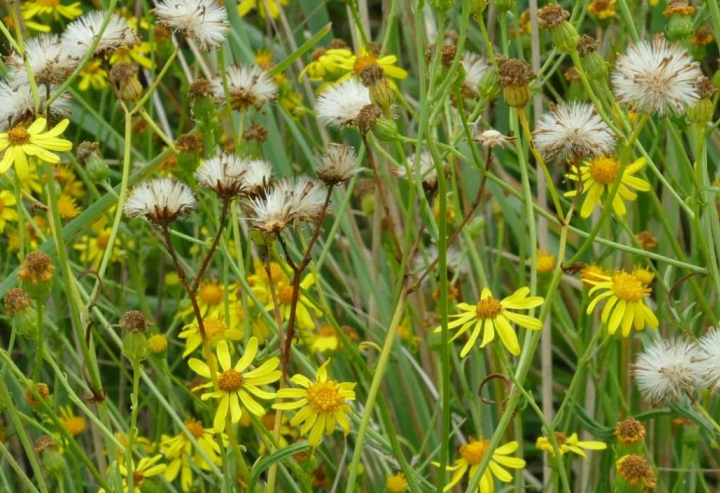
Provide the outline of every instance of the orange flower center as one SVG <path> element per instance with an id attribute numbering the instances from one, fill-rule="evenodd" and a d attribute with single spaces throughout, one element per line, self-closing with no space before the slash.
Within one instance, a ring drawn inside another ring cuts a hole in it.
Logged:
<path id="1" fill-rule="evenodd" d="M 279 302 L 282 304 L 291 304 L 293 295 L 293 287 L 287 284 L 283 284 L 278 287 L 278 291 L 277 293 Z"/>
<path id="2" fill-rule="evenodd" d="M 555 432 L 555 437 L 559 447 L 564 446 L 567 442 L 567 438 L 563 433 L 559 432 Z"/>
<path id="3" fill-rule="evenodd" d="M 615 295 L 621 300 L 629 302 L 636 302 L 642 300 L 650 291 L 650 289 L 645 287 L 641 281 L 635 276 L 629 273 L 623 272 L 618 272 L 613 277 L 613 290 Z"/>
<path id="4" fill-rule="evenodd" d="M 192 419 L 188 419 L 185 423 L 185 425 L 193 437 L 197 439 L 201 438 L 204 434 L 204 428 L 200 422 L 196 420 Z"/>
<path id="5" fill-rule="evenodd" d="M 333 337 L 337 335 L 335 328 L 328 324 L 324 324 L 326 325 L 321 326 L 318 331 L 318 335 L 322 337 Z"/>
<path id="6" fill-rule="evenodd" d="M 218 380 L 218 384 L 220 389 L 227 392 L 235 392 L 241 389 L 243 384 L 243 378 L 240 373 L 233 369 L 230 369 L 223 372 L 220 376 Z"/>
<path id="7" fill-rule="evenodd" d="M 5 206 L 5 204 L 2 198 L 0 196 L 0 214 L 2 214 L 4 210 Z"/>
<path id="8" fill-rule="evenodd" d="M 199 299 L 204 303 L 208 305 L 217 305 L 222 301 L 223 297 L 223 290 L 219 284 L 213 284 L 207 284 L 202 287 L 199 294 Z"/>
<path id="9" fill-rule="evenodd" d="M 335 413 L 340 406 L 344 404 L 344 398 L 340 395 L 340 391 L 338 382 L 330 380 L 331 381 L 322 381 L 314 383 L 307 388 L 307 395 L 308 403 L 313 411 L 320 414 L 331 415 Z"/>
<path id="10" fill-rule="evenodd" d="M 144 476 L 143 472 L 139 471 L 135 471 L 134 473 L 133 471 L 133 476 L 134 486 L 138 488 L 142 487 L 144 480 Z"/>
<path id="11" fill-rule="evenodd" d="M 110 237 L 110 233 L 100 233 L 97 238 L 97 247 L 100 249 L 105 249 L 107 246 L 109 242 Z"/>
<path id="12" fill-rule="evenodd" d="M 503 308 L 500 302 L 492 296 L 486 298 L 479 301 L 476 306 L 476 313 L 479 318 L 484 319 L 493 319 L 502 312 Z"/>
<path id="13" fill-rule="evenodd" d="M 466 445 L 462 445 L 459 450 L 462 457 L 469 465 L 474 466 L 479 464 L 482 460 L 489 446 L 490 440 L 481 440 L 479 441 L 472 441 Z"/>
<path id="14" fill-rule="evenodd" d="M 84 418 L 79 416 L 71 416 L 61 420 L 63 426 L 66 430 L 69 433 L 73 436 L 79 435 L 83 433 L 86 427 L 86 422 Z"/>
<path id="15" fill-rule="evenodd" d="M 605 157 L 601 157 L 593 160 L 589 165 L 589 172 L 593 180 L 599 184 L 608 185 L 613 183 L 617 176 L 620 166 L 619 162 L 613 158 Z"/>
<path id="16" fill-rule="evenodd" d="M 363 70 L 368 67 L 373 65 L 377 65 L 377 57 L 373 55 L 369 54 L 370 55 L 361 56 L 357 57 L 353 67 L 354 74 L 359 77 Z"/>
<path id="17" fill-rule="evenodd" d="M 224 322 L 218 319 L 213 317 L 214 318 L 208 318 L 203 320 L 204 324 L 205 334 L 207 340 L 210 341 L 217 337 L 224 335 L 227 328 Z"/>
<path id="18" fill-rule="evenodd" d="M 27 130 L 21 127 L 17 127 L 10 130 L 7 135 L 9 141 L 11 145 L 23 145 L 29 142 L 31 136 Z"/>

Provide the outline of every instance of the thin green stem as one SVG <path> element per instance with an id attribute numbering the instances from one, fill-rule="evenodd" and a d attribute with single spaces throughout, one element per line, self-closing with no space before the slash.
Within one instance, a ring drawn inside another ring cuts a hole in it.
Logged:
<path id="1" fill-rule="evenodd" d="M 138 433 L 137 424 L 139 412 L 139 399 L 140 383 L 141 367 L 139 359 L 134 358 L 131 360 L 132 366 L 133 378 L 131 400 L 132 411 L 131 412 L 131 422 L 127 440 L 127 446 L 125 452 L 125 466 L 127 470 L 127 487 L 129 491 L 134 491 L 134 480 L 135 464 L 133 458 L 133 446 Z"/>
<path id="2" fill-rule="evenodd" d="M 45 306 L 43 302 L 37 302 L 37 351 L 34 369 L 33 372 L 33 381 L 38 382 L 40 381 L 42 366 L 44 350 L 44 310 Z"/>

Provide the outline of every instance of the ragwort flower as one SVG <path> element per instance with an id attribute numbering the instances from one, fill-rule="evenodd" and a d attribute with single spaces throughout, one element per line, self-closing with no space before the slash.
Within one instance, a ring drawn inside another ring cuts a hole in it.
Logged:
<path id="1" fill-rule="evenodd" d="M 156 464 L 164 457 L 159 454 L 152 457 L 145 457 L 139 460 L 138 465 L 132 464 L 130 470 L 122 463 L 118 465 L 122 478 L 123 487 L 124 493 L 128 493 L 129 491 L 127 483 L 130 472 L 133 478 L 133 488 L 136 493 L 141 493 L 145 479 L 162 474 L 167 468 L 167 464 Z M 101 488 L 98 493 L 107 493 Z"/>
<path id="2" fill-rule="evenodd" d="M 263 19 L 269 17 L 276 20 L 279 17 L 282 6 L 286 6 L 289 4 L 289 0 L 241 0 L 237 7 L 238 14 L 244 17 L 251 11 L 256 9 Z"/>
<path id="3" fill-rule="evenodd" d="M 581 216 L 585 218 L 589 217 L 597 205 L 604 206 L 603 201 L 604 197 L 608 195 L 616 180 L 620 169 L 620 163 L 613 157 L 602 156 L 591 160 L 588 164 L 581 166 L 579 176 L 577 172 L 566 175 L 571 181 L 582 181 L 582 192 L 585 196 L 581 209 Z M 637 195 L 633 190 L 646 192 L 650 190 L 650 184 L 641 178 L 635 176 L 646 164 L 645 158 L 641 158 L 626 167 L 620 179 L 621 183 L 612 203 L 613 211 L 619 216 L 624 216 L 627 212 L 624 200 L 631 201 L 636 200 Z M 580 189 L 566 192 L 565 197 L 575 197 Z"/>
<path id="4" fill-rule="evenodd" d="M 555 435 L 561 455 L 572 452 L 582 457 L 587 459 L 587 456 L 583 450 L 603 450 L 608 447 L 605 443 L 597 441 L 580 441 L 576 432 L 568 437 L 559 432 L 555 432 Z M 536 442 L 536 447 L 540 450 L 546 451 L 552 455 L 555 453 L 552 444 L 548 438 L 543 436 L 538 438 Z"/>
<path id="5" fill-rule="evenodd" d="M 496 330 L 505 346 L 512 355 L 520 355 L 520 348 L 516 334 L 511 324 L 514 323 L 529 330 L 542 330 L 542 323 L 539 319 L 517 313 L 512 310 L 526 310 L 540 306 L 545 300 L 540 296 L 528 296 L 530 290 L 527 286 L 517 290 L 510 296 L 498 301 L 488 288 L 483 288 L 479 302 L 475 305 L 464 303 L 458 303 L 457 308 L 464 313 L 451 316 L 454 320 L 448 324 L 448 329 L 455 329 L 459 327 L 458 332 L 451 338 L 452 342 L 472 328 L 472 332 L 461 352 L 461 357 L 465 357 L 476 342 L 479 336 L 483 332 L 483 339 L 480 348 L 484 347 L 494 339 Z M 440 332 L 441 327 L 437 327 L 434 332 Z"/>
<path id="6" fill-rule="evenodd" d="M 258 341 L 256 337 L 251 337 L 241 358 L 233 366 L 229 346 L 226 341 L 218 342 L 216 351 L 219 364 L 222 371 L 218 374 L 218 390 L 205 392 L 201 397 L 202 400 L 215 399 L 219 401 L 214 420 L 214 429 L 218 432 L 225 430 L 228 414 L 233 425 L 239 422 L 244 409 L 258 416 L 266 414 L 264 409 L 254 398 L 274 399 L 277 394 L 261 389 L 265 386 L 279 380 L 281 373 L 277 368 L 280 362 L 278 357 L 269 359 L 256 369 L 247 371 L 249 367 L 257 355 L 258 349 Z M 193 357 L 188 362 L 190 368 L 204 378 L 211 379 L 211 372 L 209 366 L 204 362 Z M 192 389 L 211 389 L 213 385 L 212 381 Z"/>
<path id="7" fill-rule="evenodd" d="M 658 319 L 649 307 L 645 304 L 644 299 L 651 293 L 652 289 L 644 285 L 641 280 L 632 274 L 624 271 L 617 271 L 611 277 L 597 273 L 593 274 L 593 278 L 588 278 L 584 282 L 592 287 L 589 294 L 592 295 L 598 291 L 605 290 L 590 302 L 586 313 L 591 314 L 600 301 L 607 300 L 601 316 L 602 322 L 608 324 L 608 331 L 612 335 L 622 326 L 622 337 L 628 337 L 633 326 L 637 330 L 644 330 L 646 326 L 655 329 L 660 325 Z"/>
<path id="8" fill-rule="evenodd" d="M 519 443 L 515 440 L 495 449 L 476 491 L 480 493 L 495 493 L 494 477 L 504 483 L 511 483 L 514 477 L 504 468 L 519 469 L 525 468 L 526 462 L 522 459 L 508 456 L 519 448 Z M 454 465 L 447 466 L 447 470 L 453 472 L 450 480 L 443 490 L 445 492 L 452 490 L 468 472 L 468 478 L 473 478 L 489 447 L 490 440 L 475 440 L 471 438 L 469 443 L 463 445 L 458 449 L 461 457 L 456 460 Z M 433 465 L 440 466 L 435 461 Z"/>
<path id="9" fill-rule="evenodd" d="M 72 142 L 59 137 L 69 124 L 69 120 L 63 120 L 50 130 L 45 131 L 47 121 L 43 118 L 39 118 L 27 128 L 18 125 L 5 133 L 0 133 L 0 151 L 6 151 L 0 163 L 0 175 L 5 174 L 13 164 L 18 177 L 21 181 L 27 178 L 30 174 L 28 163 L 28 156 L 33 156 L 43 161 L 54 164 L 60 162 L 60 157 L 53 153 L 72 150 Z"/>
<path id="10" fill-rule="evenodd" d="M 323 365 L 318 368 L 315 383 L 300 373 L 291 377 L 291 381 L 302 388 L 285 388 L 278 391 L 278 398 L 294 398 L 299 400 L 291 402 L 277 403 L 273 405 L 273 409 L 284 410 L 293 410 L 301 408 L 290 421 L 291 426 L 301 426 L 300 435 L 306 435 L 309 431 L 308 443 L 315 448 L 322 443 L 323 435 L 331 435 L 338 424 L 345 434 L 349 434 L 350 426 L 347 416 L 352 410 L 346 401 L 355 400 L 354 388 L 357 383 L 347 382 L 338 382 L 329 378 L 327 367 L 330 362 L 329 358 Z"/>

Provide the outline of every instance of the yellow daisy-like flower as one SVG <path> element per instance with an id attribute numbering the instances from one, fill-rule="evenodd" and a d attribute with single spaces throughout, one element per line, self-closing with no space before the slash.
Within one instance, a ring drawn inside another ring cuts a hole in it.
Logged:
<path id="1" fill-rule="evenodd" d="M 225 297 L 225 291 L 226 287 L 222 285 L 218 282 L 213 280 L 214 281 L 206 281 L 202 283 L 198 291 L 197 298 L 198 305 L 201 313 L 204 316 L 208 314 L 214 309 L 219 308 Z M 189 305 L 178 313 L 176 317 L 180 319 L 190 316 L 194 316 L 194 311 L 192 305 Z"/>
<path id="2" fill-rule="evenodd" d="M 80 261 L 85 264 L 90 264 L 96 271 L 100 266 L 104 252 L 109 242 L 111 234 L 111 228 L 98 229 L 95 235 L 83 235 L 78 243 L 73 244 L 73 248 L 80 252 Z M 110 261 L 119 261 L 124 257 L 125 251 L 121 249 L 117 236 L 110 257 Z"/>
<path id="3" fill-rule="evenodd" d="M 214 346 L 220 341 L 240 341 L 243 337 L 243 331 L 239 329 L 232 329 L 227 326 L 224 320 L 225 318 L 221 310 L 216 310 L 210 315 L 203 318 L 203 324 L 205 332 L 205 337 L 208 343 Z M 180 339 L 186 339 L 186 349 L 182 357 L 187 356 L 197 349 L 203 342 L 199 329 L 199 324 L 195 321 L 184 327 L 184 330 L 177 335 Z"/>
<path id="4" fill-rule="evenodd" d="M 536 318 L 516 313 L 511 310 L 527 310 L 541 305 L 545 301 L 541 296 L 528 296 L 530 289 L 526 286 L 515 291 L 512 295 L 501 300 L 497 300 L 488 288 L 483 288 L 480 301 L 475 305 L 464 303 L 458 303 L 457 308 L 464 313 L 451 316 L 454 320 L 448 324 L 448 329 L 454 329 L 459 327 L 458 332 L 451 338 L 452 342 L 473 327 L 472 333 L 461 352 L 461 357 L 465 357 L 476 342 L 481 332 L 485 332 L 480 347 L 483 348 L 493 340 L 497 331 L 501 340 L 510 353 L 514 355 L 520 355 L 520 348 L 517 336 L 510 323 L 514 323 L 529 330 L 542 330 L 542 322 Z M 440 332 L 442 327 L 437 327 L 434 332 Z"/>
<path id="5" fill-rule="evenodd" d="M 274 19 L 278 18 L 281 10 L 282 6 L 286 6 L 289 4 L 288 0 L 242 0 L 238 5 L 237 9 L 240 16 L 245 16 L 251 11 L 257 9 L 260 15 L 263 19 L 270 17 Z"/>
<path id="6" fill-rule="evenodd" d="M 0 191 L 0 233 L 4 232 L 5 225 L 10 221 L 17 222 L 19 219 L 18 212 L 11 207 L 17 204 L 17 200 L 12 192 L 5 190 Z"/>
<path id="7" fill-rule="evenodd" d="M 261 387 L 278 381 L 281 376 L 281 371 L 277 370 L 280 362 L 278 357 L 271 358 L 254 370 L 246 371 L 256 357 L 258 350 L 258 338 L 252 337 L 249 341 L 244 353 L 233 367 L 229 347 L 226 341 L 218 342 L 216 352 L 221 371 L 218 375 L 218 390 L 202 394 L 201 400 L 217 399 L 219 403 L 214 420 L 214 429 L 219 432 L 225 429 L 227 416 L 230 415 L 231 423 L 235 424 L 239 422 L 241 417 L 243 408 L 258 416 L 262 416 L 266 411 L 253 397 L 264 399 L 274 399 L 277 395 L 273 392 L 264 391 Z M 210 367 L 204 362 L 193 357 L 188 363 L 191 368 L 203 378 L 211 379 Z M 213 388 L 213 383 L 209 382 L 192 390 Z"/>
<path id="8" fill-rule="evenodd" d="M 169 482 L 173 482 L 180 474 L 181 480 L 181 487 L 184 492 L 190 491 L 193 483 L 193 465 L 205 471 L 211 470 L 211 466 L 202 456 L 199 450 L 193 451 L 193 444 L 183 432 L 173 437 L 165 435 L 161 437 L 160 450 L 169 462 L 163 476 Z M 198 443 L 207 456 L 218 466 L 222 465 L 221 449 L 214 436 L 214 431 L 204 428 L 201 422 L 193 418 L 187 418 L 184 425 Z M 228 442 L 228 436 L 223 433 L 221 438 L 224 443 Z"/>
<path id="9" fill-rule="evenodd" d="M 554 270 L 556 259 L 555 255 L 546 250 L 540 250 L 537 254 L 537 272 L 541 274 L 546 274 L 551 272 Z"/>
<path id="10" fill-rule="evenodd" d="M 152 457 L 141 458 L 136 467 L 132 467 L 133 485 L 134 493 L 142 493 L 143 484 L 145 479 L 162 474 L 167 468 L 167 464 L 158 464 L 156 463 L 164 457 L 159 454 Z M 122 478 L 124 493 L 129 493 L 130 491 L 127 485 L 127 480 L 129 472 L 127 467 L 123 464 L 118 465 Z M 105 490 L 101 488 L 98 493 L 105 493 Z"/>
<path id="11" fill-rule="evenodd" d="M 81 2 L 75 2 L 69 5 L 64 5 L 58 0 L 34 0 L 34 1 L 21 4 L 22 14 L 24 20 L 31 19 L 39 15 L 51 15 L 56 22 L 62 17 L 69 20 L 73 20 L 83 14 L 81 6 Z"/>
<path id="12" fill-rule="evenodd" d="M 345 72 L 344 66 L 348 65 L 347 61 L 353 59 L 354 55 L 349 49 L 343 48 L 334 48 L 328 49 L 320 47 L 316 49 L 312 54 L 312 60 L 303 70 L 300 74 L 299 80 L 307 73 L 311 81 L 334 81 Z"/>
<path id="13" fill-rule="evenodd" d="M 612 277 L 595 274 L 596 280 L 589 279 L 585 282 L 593 286 L 589 293 L 591 296 L 598 291 L 605 290 L 590 302 L 586 314 L 591 314 L 600 301 L 607 300 L 601 316 L 602 322 L 608 324 L 608 330 L 611 335 L 617 331 L 618 327 L 622 327 L 622 337 L 628 337 L 633 326 L 637 330 L 644 330 L 646 326 L 655 329 L 660 325 L 657 317 L 643 300 L 651 293 L 652 289 L 643 284 L 641 280 L 633 274 L 623 271 L 617 271 Z"/>
<path id="14" fill-rule="evenodd" d="M 600 20 L 603 20 L 613 18 L 616 14 L 616 0 L 593 0 L 588 7 L 588 12 L 589 12 Z"/>
<path id="15" fill-rule="evenodd" d="M 101 62 L 98 60 L 91 60 L 84 66 L 79 75 L 80 81 L 77 87 L 82 91 L 86 91 L 91 88 L 95 90 L 102 90 L 108 86 L 107 79 L 107 73 L 101 66 Z"/>
<path id="16" fill-rule="evenodd" d="M 608 272 L 600 266 L 593 264 L 586 264 L 580 272 L 580 276 L 581 282 L 585 285 L 589 287 L 593 286 L 590 281 L 594 281 L 601 280 L 605 277 L 609 276 Z"/>
<path id="17" fill-rule="evenodd" d="M 635 266 L 632 272 L 632 275 L 642 282 L 644 285 L 649 286 L 653 282 L 655 275 L 650 269 L 649 266 Z"/>
<path id="18" fill-rule="evenodd" d="M 399 473 L 394 475 L 388 475 L 386 479 L 386 489 L 391 493 L 403 493 L 407 491 L 408 487 L 408 483 L 405 477 L 402 473 Z"/>
<path id="19" fill-rule="evenodd" d="M 81 435 L 85 431 L 87 422 L 83 416 L 78 416 L 74 414 L 70 406 L 62 406 L 59 408 L 60 412 L 60 422 L 70 435 L 75 436 Z"/>
<path id="20" fill-rule="evenodd" d="M 363 70 L 370 66 L 376 65 L 383 69 L 384 75 L 389 79 L 403 80 L 409 76 L 407 71 L 395 65 L 398 60 L 396 55 L 387 55 L 379 58 L 377 55 L 363 48 L 358 55 L 342 60 L 340 67 L 349 72 L 338 80 L 343 81 L 348 79 L 352 76 L 359 77 Z"/>
<path id="21" fill-rule="evenodd" d="M 67 194 L 63 193 L 58 199 L 58 211 L 61 218 L 68 219 L 74 218 L 80 214 L 81 210 L 77 204 L 75 198 Z"/>
<path id="22" fill-rule="evenodd" d="M 598 441 L 580 441 L 576 432 L 567 437 L 562 433 L 556 432 L 555 435 L 561 454 L 562 455 L 571 452 L 587 459 L 587 456 L 583 450 L 603 450 L 608 447 L 605 443 Z M 536 447 L 540 450 L 542 450 L 554 455 L 554 449 L 549 439 L 543 436 L 538 438 L 536 442 Z"/>
<path id="23" fill-rule="evenodd" d="M 346 416 L 352 411 L 347 401 L 355 400 L 355 394 L 354 389 L 357 383 L 349 382 L 340 382 L 330 379 L 327 370 L 328 360 L 318 368 L 314 382 L 303 375 L 297 374 L 292 377 L 291 381 L 302 388 L 287 388 L 278 390 L 278 397 L 299 399 L 293 402 L 278 403 L 273 405 L 273 409 L 286 410 L 293 410 L 301 408 L 293 417 L 290 422 L 291 426 L 300 426 L 300 435 L 305 436 L 309 431 L 308 442 L 313 448 L 322 444 L 323 435 L 331 435 L 338 424 L 346 435 L 350 432 L 350 424 Z"/>
<path id="24" fill-rule="evenodd" d="M 39 118 L 29 127 L 17 126 L 4 133 L 0 133 L 0 152 L 6 151 L 0 163 L 0 175 L 6 173 L 13 164 L 18 177 L 22 182 L 30 173 L 27 156 L 34 156 L 43 161 L 54 164 L 60 162 L 60 158 L 52 152 L 64 152 L 72 149 L 72 142 L 58 137 L 69 125 L 69 120 L 64 119 L 49 131 L 45 132 L 47 121 L 43 118 Z"/>
<path id="25" fill-rule="evenodd" d="M 580 168 L 580 177 L 574 172 L 565 176 L 574 181 L 582 180 L 582 193 L 586 195 L 580 211 L 582 217 L 586 218 L 591 215 L 596 205 L 603 207 L 604 196 L 609 192 L 617 178 L 620 168 L 620 164 L 614 157 L 598 157 Z M 633 175 L 640 171 L 646 164 L 645 158 L 640 158 L 625 168 L 618 191 L 613 200 L 612 205 L 614 212 L 620 216 L 626 215 L 627 211 L 624 201 L 636 201 L 637 195 L 633 190 L 645 192 L 650 190 L 650 184 L 646 181 Z M 563 194 L 567 197 L 575 197 L 579 190 L 574 190 Z"/>
<path id="26" fill-rule="evenodd" d="M 298 300 L 296 308 L 296 316 L 298 327 L 305 329 L 310 329 L 315 325 L 310 313 L 311 309 L 318 318 L 323 313 L 302 292 L 308 289 L 315 283 L 314 274 L 309 274 L 300 284 L 300 291 L 298 294 Z M 292 304 L 293 290 L 292 282 L 287 282 L 273 283 L 275 287 L 278 310 L 283 320 L 288 320 L 290 313 Z M 275 308 L 275 304 L 272 296 L 268 296 L 268 302 L 265 308 L 269 313 L 274 313 Z"/>
<path id="27" fill-rule="evenodd" d="M 155 64 L 147 55 L 153 52 L 153 45 L 149 42 L 142 42 L 129 48 L 127 47 L 121 48 L 117 50 L 111 55 L 110 62 L 111 65 L 115 65 L 121 63 L 133 64 L 134 62 L 143 67 L 149 69 L 154 68 Z"/>
<path id="28" fill-rule="evenodd" d="M 519 469 L 525 468 L 526 462 L 522 459 L 508 456 L 520 447 L 516 440 L 496 448 L 479 483 L 477 491 L 481 493 L 495 493 L 494 477 L 505 483 L 510 483 L 513 479 L 512 475 L 504 468 Z M 447 466 L 447 471 L 453 471 L 450 481 L 443 490 L 445 492 L 450 491 L 468 472 L 468 478 L 474 477 L 480 463 L 489 449 L 490 440 L 475 440 L 471 438 L 470 443 L 460 446 L 459 451 L 461 457 L 451 466 Z M 440 466 L 435 461 L 433 465 Z"/>
<path id="29" fill-rule="evenodd" d="M 24 25 L 30 30 L 39 32 L 44 33 L 49 33 L 53 28 L 49 25 L 42 23 L 35 22 L 31 20 L 25 20 Z M 9 31 L 13 31 L 15 28 L 15 18 L 13 14 L 5 16 L 2 20 Z"/>
<path id="30" fill-rule="evenodd" d="M 79 179 L 68 165 L 60 164 L 53 168 L 53 175 L 55 179 L 62 187 L 62 192 L 76 198 L 81 198 L 85 196 L 85 191 L 83 182 Z"/>

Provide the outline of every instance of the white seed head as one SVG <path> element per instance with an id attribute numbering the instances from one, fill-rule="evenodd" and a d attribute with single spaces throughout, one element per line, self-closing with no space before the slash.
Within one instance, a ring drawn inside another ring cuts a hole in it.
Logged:
<path id="1" fill-rule="evenodd" d="M 278 188 L 284 188 L 292 203 L 293 219 L 295 222 L 306 221 L 311 222 L 316 220 L 322 212 L 326 197 L 326 193 L 324 189 L 320 184 L 305 177 L 301 177 L 294 180 L 284 180 L 278 184 Z"/>
<path id="2" fill-rule="evenodd" d="M 464 87 L 470 91 L 474 96 L 478 96 L 478 86 L 482 77 L 491 67 L 477 54 L 470 52 L 465 52 L 461 63 L 465 71 Z"/>
<path id="3" fill-rule="evenodd" d="M 368 88 L 354 78 L 352 78 L 339 84 L 326 88 L 320 95 L 316 103 L 316 111 L 318 119 L 325 125 L 343 128 L 348 125 L 353 125 L 361 110 L 366 106 L 372 104 Z"/>
<path id="4" fill-rule="evenodd" d="M 702 384 L 702 377 L 700 363 L 703 357 L 695 343 L 680 339 L 661 339 L 650 344 L 638 358 L 635 365 L 634 372 L 638 387 L 644 398 L 652 402 L 673 401 L 678 401 L 685 395 L 692 392 Z"/>
<path id="5" fill-rule="evenodd" d="M 274 187 L 267 192 L 264 196 L 255 197 L 251 198 L 247 205 L 249 212 L 248 220 L 251 226 L 265 234 L 276 236 L 293 221 L 293 203 L 291 197 L 288 197 L 287 191 L 281 187 Z"/>
<path id="6" fill-rule="evenodd" d="M 266 103 L 274 101 L 278 94 L 278 87 L 273 78 L 265 71 L 256 65 L 230 65 L 226 71 L 229 95 L 233 109 L 245 110 L 251 107 L 260 108 Z M 212 93 L 218 100 L 226 97 L 221 76 L 216 76 L 212 81 Z"/>
<path id="7" fill-rule="evenodd" d="M 720 329 L 716 328 L 707 332 L 699 341 L 699 345 L 701 356 L 703 360 L 700 364 L 701 373 L 703 378 L 703 385 L 715 392 L 720 392 Z"/>
<path id="8" fill-rule="evenodd" d="M 356 164 L 357 159 L 353 147 L 345 144 L 330 143 L 326 149 L 326 153 L 320 158 L 320 166 L 317 170 L 317 174 L 320 180 L 328 184 L 338 184 L 348 180 L 358 171 Z"/>
<path id="9" fill-rule="evenodd" d="M 84 57 L 93 43 L 95 37 L 100 33 L 106 12 L 97 10 L 88 12 L 68 25 L 62 37 L 63 43 L 67 48 L 69 55 L 80 59 Z M 97 57 L 110 54 L 120 49 L 131 47 L 140 43 L 126 19 L 117 14 L 112 13 L 106 28 L 102 33 L 98 44 L 94 51 L 93 55 Z"/>
<path id="10" fill-rule="evenodd" d="M 573 102 L 571 103 L 561 103 L 543 115 L 533 134 L 534 145 L 546 161 L 561 160 L 568 160 L 573 161 L 588 157 L 592 157 L 612 153 L 615 146 L 615 139 L 609 128 L 597 113 L 591 104 Z"/>
<path id="11" fill-rule="evenodd" d="M 226 10 L 214 0 L 163 0 L 154 10 L 159 23 L 179 32 L 196 43 L 201 50 L 208 50 L 220 46 L 224 41 L 229 30 L 229 24 Z"/>
<path id="12" fill-rule="evenodd" d="M 509 143 L 514 141 L 516 137 L 507 136 L 496 130 L 491 129 L 482 132 L 474 136 L 474 140 L 480 143 L 483 148 L 487 149 L 492 148 L 496 146 L 504 147 L 504 143 Z"/>
<path id="13" fill-rule="evenodd" d="M 656 113 L 663 116 L 669 113 L 684 114 L 687 106 L 695 103 L 699 98 L 696 82 L 703 76 L 698 64 L 680 44 L 671 44 L 663 36 L 653 38 L 652 42 L 644 41 L 629 47 L 626 53 L 618 58 L 611 79 L 614 92 L 618 100 L 624 104 L 633 105 L 635 110 L 646 113 Z"/>
<path id="14" fill-rule="evenodd" d="M 60 37 L 54 34 L 42 34 L 28 40 L 25 46 L 25 55 L 28 61 L 34 78 L 37 83 L 48 85 L 61 84 L 72 72 L 78 66 L 79 58 L 72 56 Z M 18 86 L 28 84 L 28 74 L 22 58 L 19 54 L 14 53 L 5 59 L 10 69 L 9 77 L 13 86 Z"/>
<path id="15" fill-rule="evenodd" d="M 198 183 L 204 187 L 212 190 L 222 197 L 227 199 L 238 195 L 243 191 L 244 185 L 244 176 L 247 171 L 247 161 L 242 159 L 235 155 L 225 153 L 204 161 L 195 173 L 195 177 Z"/>
<path id="16" fill-rule="evenodd" d="M 248 160 L 246 163 L 246 172 L 244 178 L 244 183 L 243 190 L 244 194 L 251 197 L 261 195 L 270 185 L 273 178 L 272 167 L 267 161 L 261 160 Z"/>
<path id="17" fill-rule="evenodd" d="M 175 179 L 169 178 L 158 178 L 141 183 L 132 190 L 124 206 L 124 212 L 129 218 L 146 217 L 153 222 L 160 225 L 167 225 L 181 216 L 189 213 L 196 208 L 196 202 L 191 190 L 187 185 Z"/>
<path id="18" fill-rule="evenodd" d="M 37 116 L 46 114 L 45 103 L 47 99 L 48 90 L 46 85 L 39 85 L 38 89 L 40 101 L 40 109 L 36 114 L 33 95 L 29 84 L 13 85 L 6 82 L 0 82 L 0 130 L 14 126 L 15 124 L 25 120 L 35 120 Z M 59 116 L 67 114 L 69 110 L 66 97 L 60 97 L 54 101 L 50 109 L 51 115 Z M 50 87 L 50 92 L 56 89 L 55 85 Z"/>

